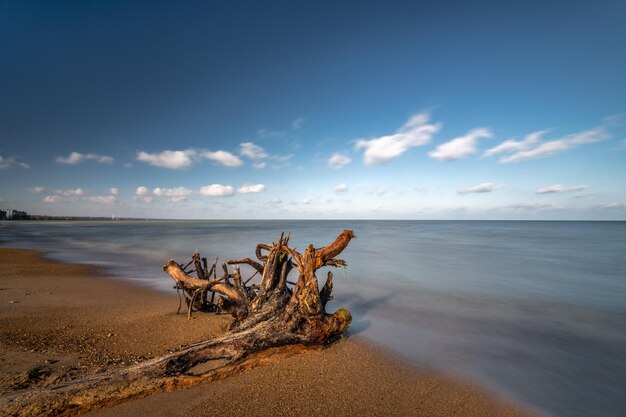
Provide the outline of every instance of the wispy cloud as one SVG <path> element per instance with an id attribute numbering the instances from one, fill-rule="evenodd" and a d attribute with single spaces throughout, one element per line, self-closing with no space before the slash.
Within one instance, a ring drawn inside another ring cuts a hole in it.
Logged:
<path id="1" fill-rule="evenodd" d="M 432 136 L 442 127 L 441 123 L 429 123 L 430 117 L 429 113 L 421 113 L 411 117 L 396 133 L 367 140 L 362 139 L 357 141 L 355 147 L 357 150 L 364 149 L 364 163 L 367 165 L 376 165 L 388 162 L 398 157 L 412 147 L 422 146 L 430 143 Z"/>
<path id="2" fill-rule="evenodd" d="M 100 196 L 94 196 L 86 197 L 85 200 L 94 203 L 108 205 L 112 205 L 118 202 L 115 196 L 111 195 L 107 195 L 103 196 L 102 195 Z"/>
<path id="3" fill-rule="evenodd" d="M 194 192 L 190 189 L 185 187 L 163 188 L 157 187 L 152 190 L 152 195 L 159 197 L 168 197 L 169 201 L 176 203 L 183 201 L 190 195 Z"/>
<path id="4" fill-rule="evenodd" d="M 238 188 L 237 192 L 240 193 L 244 194 L 249 193 L 258 193 L 264 191 L 267 187 L 263 184 L 254 184 L 250 185 L 244 185 L 239 188 Z"/>
<path id="5" fill-rule="evenodd" d="M 256 169 L 263 169 L 269 167 L 274 169 L 278 169 L 290 165 L 289 161 L 293 156 L 293 154 L 285 155 L 273 155 L 266 152 L 264 148 L 252 142 L 245 142 L 240 144 L 239 151 L 240 155 L 249 159 L 255 161 L 252 166 Z"/>
<path id="6" fill-rule="evenodd" d="M 47 195 L 49 196 L 45 196 L 42 201 L 45 203 L 50 204 L 56 203 L 60 201 L 61 199 L 62 198 L 58 195 Z"/>
<path id="7" fill-rule="evenodd" d="M 235 155 L 227 151 L 220 150 L 216 151 L 212 151 L 204 150 L 200 151 L 192 149 L 174 151 L 170 150 L 154 153 L 148 153 L 144 151 L 140 151 L 137 155 L 137 160 L 144 162 L 157 167 L 178 170 L 189 168 L 197 161 L 204 159 L 209 160 L 226 167 L 238 167 L 244 164 L 242 160 Z"/>
<path id="8" fill-rule="evenodd" d="M 72 189 L 61 189 L 55 190 L 56 193 L 60 195 L 67 196 L 79 196 L 84 194 L 86 192 L 81 188 L 76 188 Z"/>
<path id="9" fill-rule="evenodd" d="M 269 156 L 262 147 L 251 142 L 245 142 L 240 144 L 240 149 L 239 153 L 243 156 L 250 159 L 254 160 L 266 158 Z"/>
<path id="10" fill-rule="evenodd" d="M 548 132 L 548 130 L 543 130 L 541 131 L 534 132 L 528 135 L 522 140 L 518 141 L 511 139 L 507 140 L 496 146 L 487 150 L 483 155 L 489 157 L 500 154 L 505 153 L 511 153 L 526 150 L 536 145 L 544 134 Z"/>
<path id="11" fill-rule="evenodd" d="M 589 188 L 589 186 L 584 184 L 571 186 L 566 186 L 559 184 L 553 184 L 555 185 L 546 186 L 539 188 L 536 192 L 536 194 L 541 194 L 560 193 L 580 191 Z"/>
<path id="12" fill-rule="evenodd" d="M 286 154 L 288 155 L 271 155 L 270 158 L 278 162 L 279 163 L 285 164 L 295 155 L 291 154 Z"/>
<path id="13" fill-rule="evenodd" d="M 214 152 L 208 151 L 202 152 L 201 156 L 205 158 L 213 161 L 217 163 L 226 167 L 239 167 L 244 165 L 243 161 L 235 155 L 226 151 L 220 150 Z"/>
<path id="14" fill-rule="evenodd" d="M 564 136 L 558 139 L 547 141 L 540 141 L 540 137 L 547 132 L 545 131 L 536 132 L 529 135 L 522 141 L 508 140 L 495 147 L 490 149 L 485 152 L 484 156 L 492 156 L 498 154 L 510 154 L 500 158 L 499 163 L 514 163 L 532 159 L 545 157 L 553 155 L 569 149 L 573 149 L 582 145 L 595 143 L 610 137 L 604 125 L 595 128 Z"/>
<path id="15" fill-rule="evenodd" d="M 141 150 L 137 155 L 137 160 L 148 163 L 149 164 L 158 167 L 170 169 L 183 169 L 191 167 L 193 164 L 193 158 L 197 155 L 196 151 L 189 149 L 181 151 L 176 151 L 168 150 L 157 153 L 148 153 Z"/>
<path id="16" fill-rule="evenodd" d="M 260 139 L 269 139 L 282 138 L 288 135 L 287 134 L 287 133 L 283 131 L 274 131 L 267 129 L 259 129 L 257 132 L 257 137 Z"/>
<path id="17" fill-rule="evenodd" d="M 23 162 L 19 162 L 15 157 L 7 157 L 5 158 L 0 155 L 0 170 L 10 169 L 14 167 L 19 167 L 25 169 L 27 169 L 31 167 L 27 164 Z"/>
<path id="18" fill-rule="evenodd" d="M 486 183 L 481 183 L 472 187 L 467 188 L 463 189 L 459 189 L 457 192 L 460 194 L 479 193 L 484 193 L 491 192 L 504 186 L 490 182 L 484 182 Z"/>
<path id="19" fill-rule="evenodd" d="M 80 200 L 98 204 L 108 205 L 112 205 L 118 202 L 116 195 L 118 194 L 118 188 L 109 188 L 108 195 L 84 196 L 88 193 L 81 188 L 75 188 L 73 189 L 60 189 L 54 190 L 54 194 L 45 196 L 42 200 L 44 203 L 51 204 L 62 202 L 76 202 Z M 148 203 L 151 197 L 137 197 L 140 195 L 146 195 L 151 193 L 146 187 L 138 187 L 135 199 L 146 199 Z M 41 189 L 43 192 L 43 187 L 33 187 L 33 189 Z"/>
<path id="20" fill-rule="evenodd" d="M 349 188 L 347 184 L 345 183 L 340 183 L 333 188 L 333 191 L 338 194 L 342 194 L 347 192 Z"/>
<path id="21" fill-rule="evenodd" d="M 228 185 L 214 184 L 210 184 L 212 185 L 203 186 L 199 191 L 201 195 L 206 196 L 214 197 L 221 196 L 230 196 L 234 194 L 234 190 L 232 186 Z"/>
<path id="22" fill-rule="evenodd" d="M 550 208 L 553 206 L 549 204 L 537 203 L 514 203 L 516 204 L 511 204 L 495 208 L 496 210 L 503 209 L 507 210 L 524 211 L 528 211 L 544 209 Z"/>
<path id="23" fill-rule="evenodd" d="M 146 203 L 150 203 L 153 201 L 153 197 L 151 197 L 151 192 L 147 187 L 143 186 L 140 186 L 136 188 L 133 199 L 137 201 L 140 201 Z"/>
<path id="24" fill-rule="evenodd" d="M 150 191 L 147 187 L 143 186 L 139 186 L 135 191 L 135 196 L 145 196 L 150 195 Z"/>
<path id="25" fill-rule="evenodd" d="M 39 193 L 43 192 L 45 188 L 41 186 L 34 186 L 36 187 L 27 188 L 26 191 L 28 191 L 30 193 Z"/>
<path id="26" fill-rule="evenodd" d="M 349 156 L 336 152 L 338 153 L 335 153 L 329 158 L 327 162 L 328 166 L 329 166 L 334 169 L 340 169 L 344 167 L 349 164 L 352 160 Z"/>
<path id="27" fill-rule="evenodd" d="M 486 128 L 478 128 L 470 131 L 464 136 L 455 138 L 450 141 L 440 145 L 434 150 L 429 153 L 429 157 L 445 161 L 451 161 L 464 158 L 474 154 L 477 152 L 477 143 L 480 138 L 492 138 L 493 136 L 492 132 Z"/>
<path id="28" fill-rule="evenodd" d="M 368 193 L 373 195 L 380 196 L 385 194 L 389 191 L 387 189 L 380 187 L 376 188 L 371 188 L 367 190 Z"/>
<path id="29" fill-rule="evenodd" d="M 166 197 L 168 201 L 176 203 L 183 201 L 189 196 L 193 194 L 193 190 L 185 187 L 179 187 L 167 188 L 157 187 L 151 190 L 144 186 L 140 186 L 136 188 L 134 195 L 134 199 L 148 203 L 152 202 L 154 197 Z"/>
<path id="30" fill-rule="evenodd" d="M 45 196 L 42 201 L 45 203 L 57 203 L 63 201 L 77 201 L 77 198 L 86 194 L 86 191 L 81 188 L 73 188 L 69 189 L 58 189 L 54 190 L 54 194 Z"/>
<path id="31" fill-rule="evenodd" d="M 158 187 L 153 189 L 152 193 L 156 196 L 179 197 L 185 197 L 193 193 L 192 190 L 185 187 L 163 188 Z"/>
<path id="32" fill-rule="evenodd" d="M 101 163 L 111 164 L 115 161 L 112 157 L 104 155 L 100 155 L 95 153 L 86 153 L 72 152 L 66 157 L 58 157 L 54 160 L 58 163 L 70 165 L 75 165 L 87 161 L 92 160 L 96 162 Z"/>
<path id="33" fill-rule="evenodd" d="M 626 210 L 626 203 L 616 202 L 609 202 L 611 203 L 607 203 L 596 206 L 596 208 L 607 209 Z"/>
<path id="34" fill-rule="evenodd" d="M 303 125 L 306 120 L 304 117 L 299 117 L 294 120 L 291 122 L 292 129 L 297 130 L 301 129 Z"/>

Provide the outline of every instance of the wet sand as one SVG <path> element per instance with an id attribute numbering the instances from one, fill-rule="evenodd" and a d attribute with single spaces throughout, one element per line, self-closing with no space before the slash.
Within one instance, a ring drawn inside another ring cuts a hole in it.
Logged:
<path id="1" fill-rule="evenodd" d="M 215 337 L 226 332 L 230 320 L 229 316 L 197 313 L 189 324 L 185 314 L 177 315 L 178 299 L 176 293 L 164 294 L 108 277 L 94 267 L 51 262 L 32 250 L 0 248 L 0 393 L 38 386 L 50 386 L 59 381 L 134 363 L 203 339 Z M 230 377 L 186 390 L 160 394 L 86 414 L 93 416 L 195 416 L 231 415 L 262 416 L 295 415 L 338 416 L 344 415 L 451 416 L 531 416 L 528 412 L 506 403 L 476 386 L 425 370 L 396 358 L 389 352 L 365 342 L 357 336 L 352 336 L 321 351 L 308 352 Z M 154 280 L 170 279 L 164 274 Z"/>

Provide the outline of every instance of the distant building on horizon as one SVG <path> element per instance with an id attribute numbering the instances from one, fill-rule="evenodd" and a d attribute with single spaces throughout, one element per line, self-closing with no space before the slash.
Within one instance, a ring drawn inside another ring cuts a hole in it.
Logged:
<path id="1" fill-rule="evenodd" d="M 13 209 L 7 209 L 6 211 L 4 210 L 0 210 L 0 220 L 27 220 L 28 218 L 28 214 L 26 211 L 22 211 Z"/>

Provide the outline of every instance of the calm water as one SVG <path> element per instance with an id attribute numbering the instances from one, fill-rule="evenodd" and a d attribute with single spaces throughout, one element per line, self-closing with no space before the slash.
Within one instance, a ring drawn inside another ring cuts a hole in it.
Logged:
<path id="1" fill-rule="evenodd" d="M 354 313 L 352 332 L 383 345 L 419 363 L 481 383 L 550 417 L 626 416 L 626 222 L 469 222 L 447 221 L 146 221 L 138 222 L 5 222 L 0 228 L 0 238 L 14 246 L 44 249 L 59 260 L 109 265 L 117 275 L 173 293 L 171 280 L 160 268 L 166 260 L 186 261 L 196 248 L 210 259 L 253 256 L 256 243 L 276 241 L 281 231 L 292 231 L 292 244 L 303 250 L 312 241 L 317 247 L 331 242 L 343 228 L 354 229 L 357 237 L 343 254 L 350 267 L 335 272 L 335 302 L 329 308 L 345 305 Z"/>

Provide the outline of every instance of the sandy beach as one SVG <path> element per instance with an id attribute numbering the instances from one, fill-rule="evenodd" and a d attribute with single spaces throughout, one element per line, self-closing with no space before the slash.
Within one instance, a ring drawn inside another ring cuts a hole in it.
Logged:
<path id="1" fill-rule="evenodd" d="M 175 292 L 164 294 L 108 277 L 102 271 L 90 266 L 54 262 L 31 250 L 2 248 L 0 255 L 0 390 L 6 394 L 54 384 L 145 360 L 197 341 L 215 337 L 227 331 L 230 316 L 197 313 L 190 323 L 184 314 L 176 314 L 178 300 Z M 336 416 L 342 415 L 489 416 L 527 416 L 532 415 L 475 386 L 422 369 L 394 357 L 391 353 L 365 342 L 357 336 L 351 336 L 323 350 L 308 352 L 217 381 L 189 389 L 160 394 L 88 413 L 94 416 L 198 416 L 221 414 L 255 416 L 298 415 Z M 7 416 L 14 405 L 0 395 L 0 414 Z"/>

